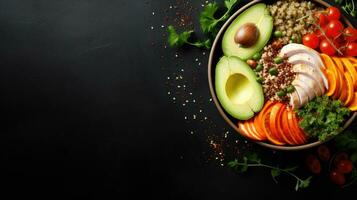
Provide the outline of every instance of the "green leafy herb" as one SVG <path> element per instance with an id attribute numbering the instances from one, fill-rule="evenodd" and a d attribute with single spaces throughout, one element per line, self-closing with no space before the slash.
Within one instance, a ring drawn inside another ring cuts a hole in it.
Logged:
<path id="1" fill-rule="evenodd" d="M 206 34 L 209 34 L 213 36 L 211 37 L 215 37 L 218 32 L 220 26 L 222 22 L 228 19 L 229 17 L 230 12 L 234 6 L 238 1 L 239 0 L 225 0 L 224 2 L 226 10 L 226 11 L 221 17 L 217 19 L 215 16 L 220 7 L 219 6 L 216 2 L 211 3 L 207 4 L 203 11 L 201 12 L 199 21 L 201 26 L 202 31 Z"/>
<path id="2" fill-rule="evenodd" d="M 356 17 L 355 3 L 354 0 L 335 0 L 335 3 L 340 5 L 345 12 L 353 17 Z"/>
<path id="3" fill-rule="evenodd" d="M 303 119 L 300 122 L 300 126 L 310 137 L 317 138 L 322 141 L 327 139 L 338 134 L 341 130 L 341 126 L 345 120 L 346 117 L 350 115 L 350 110 L 342 105 L 341 101 L 337 100 L 331 100 L 326 96 L 318 97 L 311 101 L 302 108 L 298 109 L 297 112 L 298 116 Z"/>
<path id="4" fill-rule="evenodd" d="M 203 41 L 198 40 L 194 42 L 190 42 L 189 38 L 190 39 L 194 32 L 193 30 L 183 31 L 182 33 L 178 34 L 174 27 L 172 25 L 168 26 L 168 42 L 171 47 L 181 47 L 185 45 L 190 45 L 195 47 L 208 49 L 211 48 L 211 44 L 213 40 L 217 34 L 222 24 L 222 22 L 226 21 L 229 17 L 230 13 L 233 8 L 238 2 L 238 0 L 224 0 L 224 7 L 226 11 L 220 18 L 216 19 L 217 11 L 221 8 L 219 4 L 215 2 L 207 4 L 201 13 L 199 20 L 202 31 L 205 35 L 207 39 L 201 40 Z"/>
<path id="5" fill-rule="evenodd" d="M 297 167 L 285 168 L 285 169 L 265 164 L 262 163 L 261 160 L 256 153 L 252 153 L 254 154 L 249 154 L 245 156 L 244 156 L 242 162 L 237 159 L 236 159 L 228 163 L 228 166 L 233 169 L 241 173 L 246 172 L 249 168 L 250 167 L 262 167 L 269 168 L 270 170 L 271 175 L 274 181 L 277 182 L 277 177 L 284 173 L 296 179 L 296 184 L 295 188 L 296 192 L 299 189 L 308 187 L 310 183 L 312 177 L 308 177 L 307 179 L 302 179 L 300 178 L 296 175 L 293 173 L 296 171 Z"/>
<path id="6" fill-rule="evenodd" d="M 347 132 L 340 133 L 335 139 L 335 144 L 337 148 L 341 150 L 345 150 L 351 152 L 350 159 L 353 163 L 357 164 L 357 134 L 351 131 L 345 131 Z"/>
<path id="7" fill-rule="evenodd" d="M 208 39 L 204 41 L 189 42 L 189 40 L 193 33 L 193 30 L 187 31 L 181 32 L 183 33 L 178 34 L 174 27 L 170 25 L 169 27 L 168 25 L 168 42 L 171 48 L 172 47 L 180 47 L 186 44 L 201 48 L 202 47 L 209 49 L 211 44 L 210 40 Z"/>
<path id="8" fill-rule="evenodd" d="M 354 133 L 350 131 L 346 131 L 338 135 L 335 139 L 336 147 L 340 148 L 338 149 L 343 149 L 353 151 L 357 151 L 357 134 Z"/>

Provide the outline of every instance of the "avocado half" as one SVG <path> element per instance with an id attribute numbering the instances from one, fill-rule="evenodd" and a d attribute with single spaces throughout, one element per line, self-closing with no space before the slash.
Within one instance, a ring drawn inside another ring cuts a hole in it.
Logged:
<path id="1" fill-rule="evenodd" d="M 264 98 L 262 86 L 256 81 L 257 77 L 253 70 L 243 61 L 237 57 L 229 57 L 223 56 L 217 64 L 216 68 L 215 79 L 215 86 L 218 99 L 225 110 L 232 116 L 237 119 L 242 120 L 246 120 L 252 118 L 256 112 L 259 112 L 262 108 L 264 104 Z"/>
<path id="2" fill-rule="evenodd" d="M 260 3 L 249 8 L 239 15 L 231 24 L 227 29 L 223 37 L 222 42 L 222 48 L 224 55 L 229 56 L 236 56 L 244 60 L 250 59 L 254 54 L 261 51 L 268 42 L 272 34 L 273 28 L 273 19 L 268 10 L 266 4 Z M 234 38 L 237 31 L 240 27 L 247 23 L 251 23 L 255 24 L 259 31 L 259 37 L 256 43 L 252 46 L 246 48 L 240 46 L 235 42 Z"/>

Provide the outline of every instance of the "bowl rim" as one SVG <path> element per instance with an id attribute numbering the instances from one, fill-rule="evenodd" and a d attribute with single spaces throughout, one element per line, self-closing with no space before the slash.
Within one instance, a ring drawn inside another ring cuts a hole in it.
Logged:
<path id="1" fill-rule="evenodd" d="M 323 141 L 317 141 L 310 143 L 302 145 L 296 146 L 280 146 L 264 142 L 255 141 L 248 138 L 244 137 L 240 130 L 233 122 L 228 116 L 220 104 L 217 98 L 212 78 L 214 74 L 213 69 L 213 64 L 214 58 L 217 46 L 220 47 L 219 42 L 223 34 L 227 28 L 236 17 L 248 8 L 254 5 L 263 1 L 264 0 L 253 0 L 243 6 L 234 13 L 224 24 L 221 28 L 216 37 L 212 45 L 209 57 L 208 66 L 208 79 L 210 92 L 214 103 L 220 114 L 227 123 L 237 132 L 243 137 L 247 140 L 252 141 L 260 145 L 274 150 L 295 151 L 303 150 L 315 147 L 324 143 L 334 138 L 332 136 L 329 140 Z M 347 121 L 342 128 L 339 133 L 343 132 L 353 122 L 357 115 L 357 112 L 354 112 L 353 114 Z M 324 1 L 320 0 L 311 0 L 323 6 L 328 7 L 332 5 Z M 349 26 L 355 27 L 351 23 L 346 17 L 342 15 L 344 22 Z"/>

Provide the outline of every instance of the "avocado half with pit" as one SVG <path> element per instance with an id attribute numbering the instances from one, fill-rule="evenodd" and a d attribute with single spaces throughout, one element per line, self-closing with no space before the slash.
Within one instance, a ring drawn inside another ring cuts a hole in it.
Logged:
<path id="1" fill-rule="evenodd" d="M 215 86 L 218 99 L 225 111 L 235 118 L 241 120 L 246 120 L 252 118 L 256 112 L 259 112 L 262 108 L 264 104 L 264 98 L 262 86 L 257 81 L 257 77 L 254 71 L 243 61 L 237 57 L 229 57 L 223 56 L 218 63 L 216 67 L 215 78 Z"/>
<path id="2" fill-rule="evenodd" d="M 273 28 L 273 19 L 268 10 L 266 4 L 260 3 L 249 8 L 239 15 L 231 24 L 227 29 L 223 37 L 222 42 L 222 48 L 224 55 L 229 56 L 236 56 L 244 60 L 250 59 L 254 54 L 261 51 L 268 42 L 272 34 Z M 244 25 L 249 23 L 250 24 L 255 24 L 259 32 L 258 37 L 255 43 L 251 46 L 245 47 L 236 43 L 235 38 L 238 30 Z"/>

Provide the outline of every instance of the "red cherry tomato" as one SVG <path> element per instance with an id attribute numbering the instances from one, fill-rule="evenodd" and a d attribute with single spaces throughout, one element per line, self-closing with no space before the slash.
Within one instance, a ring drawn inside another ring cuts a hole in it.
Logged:
<path id="1" fill-rule="evenodd" d="M 344 185 L 346 180 L 345 181 L 345 176 L 339 172 L 335 170 L 334 170 L 330 172 L 330 180 L 334 183 L 340 186 Z"/>
<path id="2" fill-rule="evenodd" d="M 331 45 L 329 41 L 325 39 L 326 40 L 322 40 L 319 47 L 321 52 L 326 54 L 330 56 L 331 56 L 335 55 L 336 51 L 336 49 Z"/>
<path id="3" fill-rule="evenodd" d="M 354 42 L 352 43 L 347 44 L 347 46 L 345 50 L 345 54 L 348 56 L 352 56 L 353 57 L 357 56 L 357 43 Z"/>
<path id="4" fill-rule="evenodd" d="M 316 49 L 319 45 L 319 39 L 317 35 L 313 33 L 309 33 L 311 34 L 307 34 L 303 37 L 302 41 L 303 39 L 303 44 L 306 46 L 311 47 L 309 48 Z"/>
<path id="5" fill-rule="evenodd" d="M 349 160 L 342 160 L 338 162 L 337 167 L 337 171 L 343 174 L 347 174 L 352 172 L 353 168 L 353 163 Z"/>
<path id="6" fill-rule="evenodd" d="M 328 161 L 330 158 L 330 151 L 327 146 L 323 145 L 322 145 L 318 147 L 317 151 L 319 158 L 323 161 Z"/>
<path id="7" fill-rule="evenodd" d="M 338 8 L 331 6 L 332 7 L 328 7 L 326 11 L 327 13 L 327 15 L 326 16 L 329 21 L 336 20 L 338 20 L 340 18 L 341 14 Z"/>
<path id="8" fill-rule="evenodd" d="M 344 35 L 344 39 L 349 42 L 353 42 L 357 40 L 357 30 L 354 28 L 352 27 L 348 27 L 344 29 L 343 34 Z"/>
<path id="9" fill-rule="evenodd" d="M 317 157 L 314 155 L 309 155 L 306 159 L 306 163 L 308 168 L 311 172 L 315 174 L 319 174 L 321 171 L 321 164 Z"/>
<path id="10" fill-rule="evenodd" d="M 334 162 L 334 164 L 337 168 L 337 164 L 341 161 L 344 160 L 348 160 L 349 158 L 348 154 L 343 152 L 337 154 L 336 155 L 333 162 Z"/>
<path id="11" fill-rule="evenodd" d="M 327 16 L 324 14 L 320 12 L 319 12 L 315 14 L 315 17 L 318 21 L 318 23 L 320 27 L 324 27 L 329 22 Z"/>
<path id="12" fill-rule="evenodd" d="M 342 23 L 340 21 L 336 20 L 333 20 L 331 21 L 327 24 L 325 29 L 326 33 L 326 35 L 330 38 L 334 38 L 340 35 L 343 31 L 344 27 Z"/>

